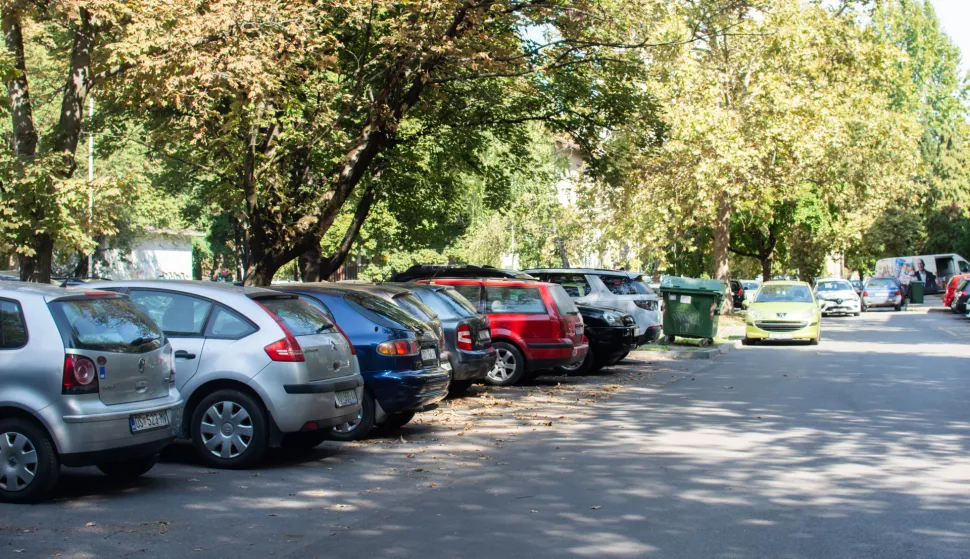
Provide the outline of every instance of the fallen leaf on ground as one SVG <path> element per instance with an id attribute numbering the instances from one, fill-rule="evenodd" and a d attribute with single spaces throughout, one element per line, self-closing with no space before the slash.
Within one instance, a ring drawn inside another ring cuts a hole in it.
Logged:
<path id="1" fill-rule="evenodd" d="M 724 386 L 725 389 L 732 389 L 735 387 L 731 386 Z"/>
<path id="2" fill-rule="evenodd" d="M 98 523 L 94 522 L 89 522 L 84 525 L 87 527 L 96 527 Z"/>
<path id="3" fill-rule="evenodd" d="M 599 506 L 591 506 L 593 507 L 589 507 L 593 510 L 599 510 L 603 507 Z"/>

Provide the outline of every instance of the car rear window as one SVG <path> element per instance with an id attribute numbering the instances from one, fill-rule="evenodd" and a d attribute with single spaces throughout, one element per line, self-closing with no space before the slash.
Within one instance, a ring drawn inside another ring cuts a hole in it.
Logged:
<path id="1" fill-rule="evenodd" d="M 620 295 L 627 295 L 650 294 L 651 292 L 648 286 L 639 277 L 635 279 L 626 276 L 600 275 L 600 279 L 613 294 Z"/>
<path id="2" fill-rule="evenodd" d="M 50 307 L 61 333 L 66 339 L 70 347 L 116 353 L 144 353 L 160 348 L 164 340 L 163 333 L 152 319 L 127 298 L 113 297 L 92 297 L 88 298 L 53 302 Z"/>
<path id="3" fill-rule="evenodd" d="M 380 297 L 366 293 L 349 293 L 344 296 L 351 306 L 355 305 L 375 315 L 380 319 L 391 322 L 390 327 L 396 327 L 402 326 L 414 330 L 423 330 L 428 327 L 418 318 L 394 304 Z"/>
<path id="4" fill-rule="evenodd" d="M 408 293 L 394 296 L 393 298 L 402 308 L 424 321 L 429 322 L 438 318 L 437 313 L 413 294 Z"/>
<path id="5" fill-rule="evenodd" d="M 27 332 L 23 317 L 19 303 L 12 301 L 0 301 L 0 349 L 15 349 L 25 346 L 27 341 Z"/>
<path id="6" fill-rule="evenodd" d="M 961 291 L 965 290 L 970 283 L 970 279 L 962 279 L 956 288 L 956 291 Z"/>
<path id="7" fill-rule="evenodd" d="M 559 285 L 551 285 L 548 288 L 561 315 L 579 315 L 580 313 L 577 307 L 563 287 Z"/>
<path id="8" fill-rule="evenodd" d="M 467 318 L 475 316 L 477 313 L 476 309 L 461 295 L 455 289 L 443 289 L 441 290 L 417 290 L 413 293 L 418 297 L 441 318 Z"/>
<path id="9" fill-rule="evenodd" d="M 888 278 L 874 278 L 869 280 L 867 287 L 871 287 L 892 288 L 896 287 L 896 283 L 894 279 Z"/>
<path id="10" fill-rule="evenodd" d="M 494 314 L 546 314 L 547 312 L 540 293 L 537 287 L 520 287 L 486 286 L 486 297 L 487 301 L 486 312 Z"/>
<path id="11" fill-rule="evenodd" d="M 278 316 L 294 336 L 306 336 L 329 332 L 335 329 L 333 323 L 321 311 L 297 298 L 268 298 L 257 301 Z"/>

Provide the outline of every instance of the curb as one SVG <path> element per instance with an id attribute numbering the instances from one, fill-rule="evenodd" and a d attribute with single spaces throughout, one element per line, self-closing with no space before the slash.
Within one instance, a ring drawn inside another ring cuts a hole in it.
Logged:
<path id="1" fill-rule="evenodd" d="M 740 347 L 740 341 L 732 341 L 707 349 L 696 351 L 679 351 L 675 350 L 659 351 L 631 351 L 628 358 L 640 360 L 654 358 L 681 360 L 706 360 L 713 359 L 720 355 L 725 354 Z"/>

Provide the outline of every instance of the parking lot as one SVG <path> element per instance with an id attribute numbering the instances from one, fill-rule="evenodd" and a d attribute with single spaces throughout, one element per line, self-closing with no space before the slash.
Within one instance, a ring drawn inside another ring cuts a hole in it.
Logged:
<path id="1" fill-rule="evenodd" d="M 970 393 L 966 367 L 970 330 L 961 318 L 936 312 L 870 312 L 861 317 L 827 318 L 822 346 L 772 345 L 740 349 L 713 361 L 628 361 L 604 374 L 578 378 L 550 377 L 514 388 L 476 388 L 466 397 L 451 399 L 398 432 L 383 431 L 357 444 L 329 442 L 307 453 L 273 450 L 261 468 L 241 471 L 211 470 L 200 465 L 187 445 L 174 446 L 148 475 L 122 486 L 92 469 L 66 470 L 50 502 L 32 507 L 0 505 L 0 540 L 4 556 L 57 557 L 191 556 L 396 557 L 494 556 L 823 557 L 964 557 L 970 537 L 970 413 L 965 404 Z"/>

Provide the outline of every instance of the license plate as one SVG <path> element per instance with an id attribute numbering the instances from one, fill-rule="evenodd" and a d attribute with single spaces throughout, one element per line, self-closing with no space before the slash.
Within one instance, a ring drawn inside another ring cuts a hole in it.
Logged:
<path id="1" fill-rule="evenodd" d="M 344 390 L 335 392 L 335 403 L 338 408 L 356 404 L 358 403 L 356 392 L 355 390 Z"/>
<path id="2" fill-rule="evenodd" d="M 584 325 L 577 325 L 576 328 L 576 335 L 581 337 L 584 333 Z"/>
<path id="3" fill-rule="evenodd" d="M 635 327 L 634 328 L 634 337 L 639 337 L 641 332 L 640 328 L 641 327 L 637 326 Z"/>
<path id="4" fill-rule="evenodd" d="M 793 340 L 793 334 L 780 333 L 770 333 L 768 338 L 775 340 Z"/>
<path id="5" fill-rule="evenodd" d="M 435 361 L 437 358 L 436 350 L 430 348 L 428 349 L 421 349 L 421 356 L 423 361 Z"/>
<path id="6" fill-rule="evenodd" d="M 169 417 L 167 412 L 153 412 L 141 414 L 130 415 L 129 418 L 130 429 L 132 433 L 140 432 L 163 428 L 169 426 Z"/>
<path id="7" fill-rule="evenodd" d="M 482 341 L 490 341 L 491 337 L 490 336 L 490 332 L 487 330 L 480 330 L 478 338 Z"/>

